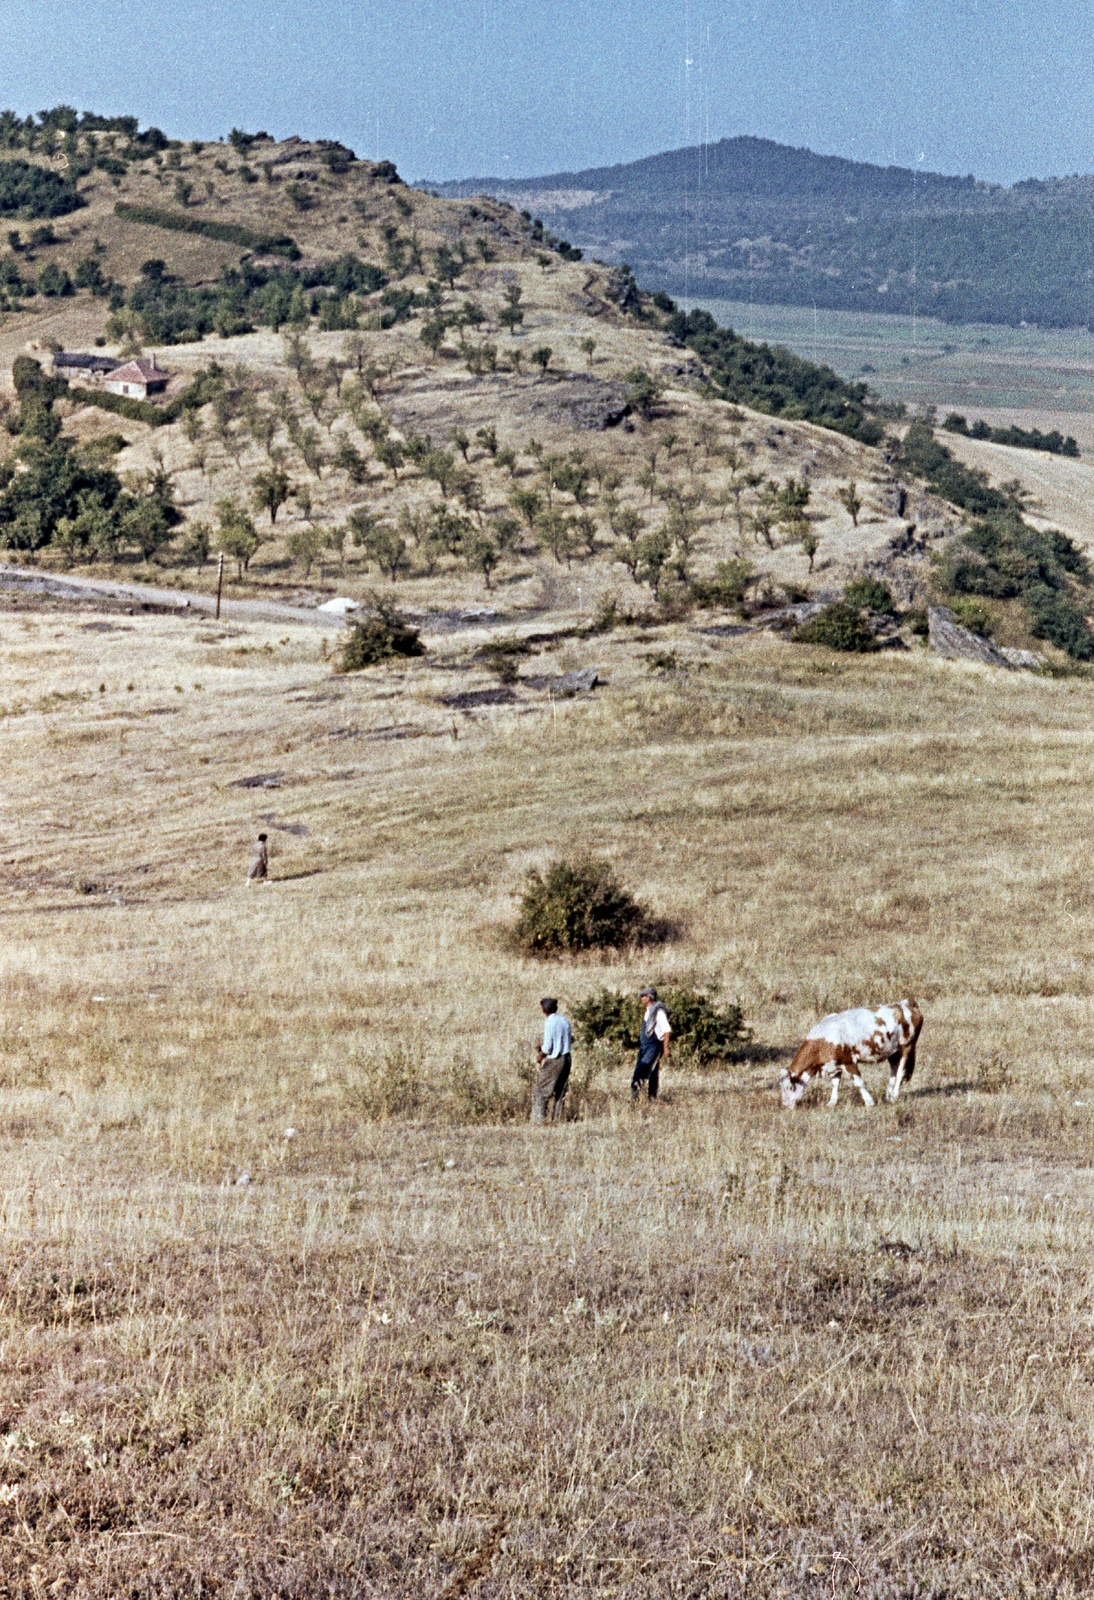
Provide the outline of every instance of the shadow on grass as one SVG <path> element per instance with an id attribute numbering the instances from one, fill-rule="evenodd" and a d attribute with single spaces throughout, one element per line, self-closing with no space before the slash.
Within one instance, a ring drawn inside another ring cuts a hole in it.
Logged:
<path id="1" fill-rule="evenodd" d="M 907 1091 L 906 1098 L 946 1098 L 974 1091 L 980 1088 L 979 1083 L 968 1080 Z"/>

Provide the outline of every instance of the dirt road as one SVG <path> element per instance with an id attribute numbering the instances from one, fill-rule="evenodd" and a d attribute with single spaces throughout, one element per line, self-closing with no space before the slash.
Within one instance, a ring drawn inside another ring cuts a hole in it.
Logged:
<path id="1" fill-rule="evenodd" d="M 0 564 L 0 587 L 28 595 L 37 593 L 59 599 L 90 599 L 96 596 L 142 608 L 152 607 L 215 615 L 215 596 L 149 585 L 87 577 L 69 573 L 60 575 Z M 316 610 L 272 601 L 223 599 L 221 605 L 221 619 L 227 621 L 274 622 L 334 629 L 342 627 L 342 618 Z"/>

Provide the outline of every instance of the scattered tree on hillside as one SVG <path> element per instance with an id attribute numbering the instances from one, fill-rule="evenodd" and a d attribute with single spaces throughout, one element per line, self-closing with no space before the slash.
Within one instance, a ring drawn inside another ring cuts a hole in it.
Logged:
<path id="1" fill-rule="evenodd" d="M 498 320 L 500 325 L 513 335 L 524 320 L 524 312 L 520 306 L 523 291 L 519 285 L 514 284 L 506 287 L 504 291 L 504 304 L 499 314 Z"/>
<path id="2" fill-rule="evenodd" d="M 277 512 L 286 501 L 292 491 L 291 483 L 286 472 L 281 467 L 272 466 L 257 473 L 252 481 L 252 499 L 256 510 L 269 512 L 272 527 L 276 522 Z"/>
<path id="3" fill-rule="evenodd" d="M 492 589 L 492 574 L 501 561 L 501 554 L 495 541 L 483 531 L 475 531 L 467 541 L 463 552 L 470 570 L 482 572 L 487 590 Z"/>
<path id="4" fill-rule="evenodd" d="M 218 502 L 216 510 L 218 521 L 214 539 L 217 549 L 238 563 L 238 578 L 242 578 L 259 546 L 260 541 L 254 522 L 241 504 L 233 497 L 226 497 Z"/>
<path id="5" fill-rule="evenodd" d="M 837 497 L 839 501 L 851 517 L 853 526 L 857 528 L 858 518 L 863 506 L 863 502 L 857 493 L 857 483 L 852 479 L 847 485 L 837 491 Z"/>
<path id="6" fill-rule="evenodd" d="M 652 420 L 663 393 L 663 384 L 644 368 L 635 368 L 626 375 L 626 381 L 628 385 L 628 400 L 632 407 L 646 420 Z"/>
<path id="7" fill-rule="evenodd" d="M 302 568 L 305 582 L 308 578 L 313 565 L 320 560 L 326 541 L 323 530 L 314 526 L 299 526 L 292 529 L 287 536 L 285 546 L 288 557 Z"/>

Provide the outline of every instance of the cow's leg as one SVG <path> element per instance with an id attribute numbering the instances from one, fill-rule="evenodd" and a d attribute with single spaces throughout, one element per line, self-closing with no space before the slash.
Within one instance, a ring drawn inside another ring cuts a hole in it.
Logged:
<path id="1" fill-rule="evenodd" d="M 874 1099 L 867 1088 L 860 1072 L 852 1071 L 851 1075 L 853 1084 L 858 1090 L 862 1098 L 864 1106 L 871 1107 L 875 1105 Z"/>
<path id="2" fill-rule="evenodd" d="M 835 1066 L 831 1072 L 826 1069 L 823 1076 L 832 1076 L 832 1088 L 828 1104 L 830 1108 L 837 1106 L 842 1076 L 842 1070 L 839 1066 Z"/>
<path id="3" fill-rule="evenodd" d="M 889 1057 L 890 1077 L 886 1090 L 886 1100 L 891 1103 L 897 1100 L 904 1077 L 904 1072 L 906 1057 L 906 1051 L 902 1048 Z"/>

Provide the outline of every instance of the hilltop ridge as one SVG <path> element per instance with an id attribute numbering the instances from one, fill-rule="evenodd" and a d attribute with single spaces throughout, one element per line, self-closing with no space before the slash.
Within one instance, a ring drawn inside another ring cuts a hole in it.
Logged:
<path id="1" fill-rule="evenodd" d="M 521 179 L 479 178 L 434 186 L 444 196 L 488 194 L 535 211 L 581 246 L 613 261 L 628 261 L 641 284 L 683 294 L 845 309 L 927 314 L 949 320 L 1089 326 L 1094 320 L 1094 178 L 1026 179 L 1009 188 L 963 176 L 868 164 L 747 136 L 660 153 L 621 165 Z"/>
<path id="2" fill-rule="evenodd" d="M 934 551 L 956 532 L 961 514 L 1017 514 L 1018 501 L 954 464 L 941 445 L 902 453 L 899 418 L 859 384 L 777 348 L 751 344 L 700 311 L 682 312 L 664 292 L 642 293 L 627 267 L 600 262 L 501 199 L 445 199 L 406 187 L 391 163 L 360 161 L 341 144 L 234 132 L 228 143 L 191 144 L 71 115 L 58 133 L 46 122 L 11 130 L 0 176 L 16 164 L 23 198 L 0 271 L 7 286 L 0 341 L 16 393 L 0 396 L 0 544 L 35 563 L 130 574 L 202 588 L 211 556 L 225 555 L 234 593 L 312 606 L 334 590 L 359 600 L 381 579 L 421 615 L 463 608 L 500 589 L 507 621 L 583 609 L 654 618 L 702 606 L 731 611 L 829 601 L 863 570 L 884 574 L 904 607 L 923 605 Z M 95 361 L 52 366 L 58 349 L 125 360 L 149 353 L 169 378 L 162 396 L 115 392 Z M 1013 598 L 997 626 L 1022 648 L 1033 616 Z M 1083 621 L 1069 613 L 1046 636 L 1088 647 Z M 32 214 L 40 201 L 54 209 L 45 225 Z M 1053 568 L 1061 595 L 1072 580 Z"/>

